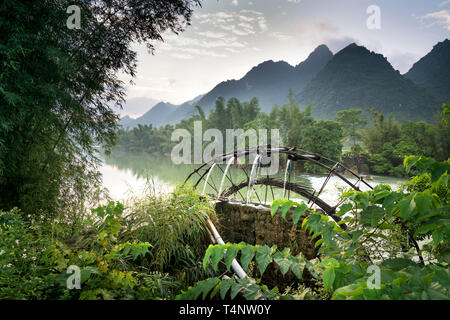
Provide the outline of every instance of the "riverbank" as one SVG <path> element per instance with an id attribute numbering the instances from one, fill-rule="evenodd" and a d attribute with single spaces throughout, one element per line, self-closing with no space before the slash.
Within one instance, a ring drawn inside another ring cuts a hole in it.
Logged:
<path id="1" fill-rule="evenodd" d="M 126 199 L 130 196 L 141 196 L 147 192 L 152 192 L 156 194 L 166 194 L 171 192 L 177 185 L 181 185 L 185 180 L 189 173 L 198 166 L 192 165 L 176 165 L 171 162 L 170 158 L 160 155 L 149 155 L 145 153 L 141 153 L 133 154 L 121 152 L 113 152 L 110 157 L 105 157 L 103 164 L 100 170 L 103 176 L 103 187 L 108 189 L 112 198 L 116 200 L 122 200 Z M 319 190 L 326 178 L 326 175 L 318 174 L 298 173 L 294 172 L 291 180 L 300 182 L 309 186 L 315 190 Z M 338 191 L 348 186 L 333 175 L 322 193 L 322 197 L 327 201 L 334 202 L 338 199 L 339 195 Z M 377 175 L 373 175 L 371 180 L 367 182 L 374 187 L 380 184 L 388 184 L 395 190 L 399 189 L 400 184 L 406 182 L 408 179 L 395 177 Z M 240 171 L 232 168 L 235 179 L 246 179 Z M 218 171 L 216 176 L 211 178 L 220 182 L 221 178 L 220 171 Z M 363 190 L 369 189 L 362 185 Z M 280 177 L 284 174 L 280 172 Z"/>

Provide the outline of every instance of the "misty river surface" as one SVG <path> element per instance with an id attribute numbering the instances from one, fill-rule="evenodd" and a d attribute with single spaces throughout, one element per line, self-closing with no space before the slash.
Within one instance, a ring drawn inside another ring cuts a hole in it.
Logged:
<path id="1" fill-rule="evenodd" d="M 177 185 L 181 185 L 192 170 L 198 167 L 198 165 L 177 165 L 173 164 L 170 158 L 159 155 L 139 154 L 132 154 L 120 152 L 113 152 L 111 156 L 105 157 L 104 161 L 100 169 L 103 176 L 103 187 L 108 189 L 110 197 L 114 200 L 125 200 L 133 196 L 141 197 L 147 193 L 163 194 L 167 194 L 174 190 Z M 336 176 L 332 176 L 319 197 L 330 204 L 338 203 L 339 198 L 339 191 L 349 186 Z M 314 189 L 318 191 L 326 178 L 326 174 L 315 174 L 293 173 L 291 177 L 291 182 L 296 182 Z M 400 183 L 404 183 L 407 179 L 385 176 L 378 176 L 374 175 L 372 180 L 366 181 L 373 187 L 379 184 L 389 184 L 394 190 L 398 189 Z M 233 177 L 239 181 L 244 181 L 246 178 L 242 171 L 236 167 L 236 168 L 231 167 L 230 170 Z M 222 174 L 218 169 L 210 176 L 211 182 L 216 181 L 216 185 L 221 183 Z M 282 198 L 283 190 L 279 189 L 275 190 L 274 198 Z M 278 179 L 283 180 L 284 173 L 281 168 Z M 363 191 L 369 190 L 368 186 L 360 185 Z M 255 192 L 260 188 L 266 188 L 263 186 L 254 186 Z M 290 199 L 301 200 L 305 199 L 292 197 Z M 242 194 L 246 195 L 246 189 L 242 189 Z M 201 191 L 203 183 L 197 188 Z M 272 197 L 269 198 L 268 205 L 272 201 Z M 356 178 L 350 179 L 354 184 Z"/>

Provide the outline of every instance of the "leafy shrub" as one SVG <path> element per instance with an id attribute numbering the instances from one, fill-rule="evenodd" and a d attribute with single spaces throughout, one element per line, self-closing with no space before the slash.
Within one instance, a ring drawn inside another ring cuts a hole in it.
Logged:
<path id="1" fill-rule="evenodd" d="M 288 248 L 278 252 L 275 247 L 253 246 L 242 243 L 210 246 L 206 252 L 204 259 L 204 266 L 211 265 L 214 269 L 222 259 L 228 269 L 233 258 L 237 258 L 239 252 L 242 266 L 246 271 L 253 258 L 262 275 L 270 263 L 277 265 L 282 274 L 293 273 L 300 282 L 308 271 L 316 281 L 317 287 L 304 288 L 304 282 L 293 294 L 289 292 L 279 293 L 276 288 L 269 290 L 259 279 L 213 278 L 198 283 L 177 297 L 183 299 L 214 298 L 219 291 L 221 299 L 225 298 L 227 291 L 231 289 L 231 299 L 241 293 L 246 299 L 291 299 L 295 298 L 306 299 L 450 299 L 450 252 L 449 183 L 447 173 L 450 168 L 450 162 L 438 162 L 433 159 L 422 157 L 406 157 L 403 165 L 408 173 L 413 167 L 423 176 L 429 175 L 430 183 L 408 191 L 393 192 L 389 185 L 379 185 L 371 191 L 363 192 L 351 190 L 342 195 L 346 200 L 337 214 L 343 219 L 337 223 L 328 216 L 313 212 L 303 220 L 302 227 L 311 233 L 320 256 L 308 262 L 302 255 L 292 256 Z M 306 205 L 288 200 L 275 200 L 272 204 L 272 215 L 281 210 L 281 215 L 285 218 L 288 210 L 293 210 L 293 224 L 299 223 L 298 217 L 306 211 Z M 373 282 L 372 272 L 379 272 L 379 284 Z M 410 185 L 417 187 L 417 183 L 411 181 Z"/>
<path id="2" fill-rule="evenodd" d="M 60 236 L 68 234 L 62 225 L 55 224 L 51 226 L 32 220 L 26 220 L 22 213 L 17 209 L 5 212 L 0 211 L 0 299 L 167 299 L 172 298 L 189 284 L 215 274 L 201 269 L 202 252 L 206 249 L 204 222 L 212 211 L 211 203 L 198 198 L 194 193 L 186 190 L 178 190 L 168 200 L 149 198 L 135 202 L 132 208 L 126 210 L 123 204 L 112 202 L 92 210 L 93 216 L 84 220 L 82 236 L 68 239 Z M 81 290 L 68 289 L 67 282 L 70 276 L 67 272 L 70 266 L 77 266 L 80 270 Z"/>

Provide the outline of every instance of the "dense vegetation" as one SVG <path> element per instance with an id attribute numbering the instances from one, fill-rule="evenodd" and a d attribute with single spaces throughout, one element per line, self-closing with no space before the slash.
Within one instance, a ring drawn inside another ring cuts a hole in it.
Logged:
<path id="1" fill-rule="evenodd" d="M 178 128 L 187 129 L 194 137 L 194 121 L 202 121 L 203 132 L 210 128 L 218 128 L 225 138 L 226 129 L 238 128 L 251 129 L 280 129 L 281 145 L 293 146 L 319 154 L 335 160 L 357 159 L 358 165 L 355 169 L 361 172 L 405 177 L 406 173 L 402 164 L 404 157 L 412 154 L 433 157 L 441 161 L 448 159 L 450 152 L 450 125 L 447 119 L 450 106 L 444 104 L 441 116 L 432 124 L 423 121 L 399 123 L 392 115 L 386 116 L 372 109 L 372 120 L 368 121 L 362 118 L 363 111 L 359 109 L 343 110 L 337 113 L 336 121 L 326 120 L 316 120 L 311 116 L 312 105 L 302 110 L 289 94 L 289 103 L 281 106 L 275 106 L 269 114 L 261 113 L 256 97 L 248 102 L 242 102 L 235 98 L 228 99 L 226 106 L 224 98 L 219 98 L 212 112 L 207 117 L 201 107 L 197 106 L 198 114 L 174 126 L 168 125 L 158 128 L 140 125 L 132 130 L 121 130 L 118 149 L 123 151 L 155 153 L 168 155 L 178 141 L 171 141 L 172 132 Z M 204 147 L 209 143 L 203 142 Z"/>
<path id="2" fill-rule="evenodd" d="M 193 8 L 199 2 L 194 0 L 149 2 L 145 1 L 57 1 L 41 0 L 25 1 L 7 0 L 0 4 L 0 106 L 0 208 L 9 209 L 17 206 L 27 213 L 34 215 L 42 213 L 49 217 L 65 212 L 76 215 L 84 210 L 99 183 L 97 151 L 99 146 L 108 152 L 116 140 L 118 115 L 113 110 L 123 102 L 124 88 L 118 77 L 118 72 L 134 76 L 136 68 L 136 52 L 130 49 L 130 42 L 147 42 L 149 50 L 154 49 L 150 41 L 161 40 L 163 31 L 181 32 L 190 19 Z M 66 22 L 69 16 L 66 11 L 69 5 L 77 5 L 82 13 L 82 29 L 68 29 Z"/>
<path id="3" fill-rule="evenodd" d="M 200 198 L 187 189 L 179 189 L 165 199 L 149 194 L 143 199 L 135 199 L 124 205 L 112 202 L 92 210 L 92 215 L 85 216 L 76 226 L 70 226 L 58 220 L 50 224 L 38 219 L 27 217 L 18 208 L 0 212 L 0 299 L 164 299 L 233 298 L 240 296 L 246 299 L 403 299 L 450 299 L 449 245 L 450 229 L 449 216 L 450 184 L 447 173 L 450 168 L 450 162 L 438 162 L 431 158 L 410 156 L 404 162 L 406 170 L 414 170 L 418 173 L 398 191 L 394 191 L 387 185 L 379 185 L 372 192 L 345 191 L 342 196 L 345 201 L 338 213 L 342 220 L 338 223 L 329 217 L 309 210 L 307 204 L 278 199 L 273 202 L 271 212 L 273 217 L 279 210 L 284 219 L 291 209 L 294 224 L 298 224 L 301 216 L 306 217 L 300 227 L 310 231 L 318 254 L 310 261 L 300 254 L 293 256 L 289 249 L 247 244 L 207 245 L 209 239 L 204 225 L 205 219 L 216 220 L 213 205 L 206 199 Z M 288 286 L 269 288 L 261 278 L 270 265 L 276 265 L 281 276 L 290 278 Z M 250 277 L 238 280 L 229 269 L 234 258 L 238 259 Z M 80 290 L 70 289 L 70 266 L 78 266 L 81 272 Z M 379 281 L 372 276 L 379 269 Z"/>
<path id="4" fill-rule="evenodd" d="M 143 199 L 134 199 L 125 208 L 123 204 L 111 202 L 93 210 L 91 215 L 86 216 L 75 225 L 70 226 L 58 220 L 50 224 L 38 219 L 28 217 L 17 208 L 9 211 L 0 211 L 0 299 L 142 299 L 173 298 L 184 288 L 205 277 L 215 275 L 211 270 L 202 270 L 201 265 L 201 257 L 209 241 L 203 222 L 209 217 L 214 217 L 214 210 L 210 203 L 200 199 L 189 190 L 179 190 L 166 199 L 149 194 Z M 70 276 L 66 271 L 73 264 L 81 269 L 81 290 L 70 290 L 67 286 L 67 281 Z"/>
<path id="5" fill-rule="evenodd" d="M 414 122 L 410 121 L 400 124 L 392 116 L 386 117 L 372 109 L 372 126 L 364 130 L 362 140 L 368 154 L 368 163 L 372 172 L 379 174 L 385 174 L 397 176 L 401 176 L 406 174 L 402 164 L 404 157 L 412 154 L 417 155 L 422 155 L 435 158 L 442 161 L 448 159 L 450 154 L 450 124 L 448 120 L 448 112 L 450 105 L 443 105 L 444 110 L 441 117 L 437 119 L 436 124 L 431 124 L 424 122 Z"/>
<path id="6" fill-rule="evenodd" d="M 158 129 L 151 126 L 139 126 L 131 130 L 121 130 L 118 149 L 131 152 L 142 151 L 149 153 L 169 153 L 177 142 L 171 142 L 171 135 L 174 130 L 180 128 L 187 129 L 194 137 L 194 121 L 202 121 L 203 132 L 210 128 L 219 129 L 223 136 L 226 137 L 226 129 L 241 128 L 245 130 L 252 129 L 279 129 L 282 141 L 287 145 L 295 145 L 327 156 L 336 160 L 340 159 L 342 132 L 341 127 L 334 121 L 315 121 L 311 116 L 311 107 L 302 110 L 294 102 L 291 94 L 288 104 L 274 107 L 269 115 L 260 111 L 257 98 L 253 98 L 250 102 L 240 102 L 237 98 L 232 98 L 225 104 L 224 99 L 220 98 L 216 101 L 215 109 L 206 117 L 202 109 L 198 107 L 199 114 L 181 122 L 175 126 L 167 125 Z M 315 138 L 323 142 L 319 144 L 315 143 Z M 267 143 L 270 143 L 270 131 Z M 204 142 L 205 147 L 209 142 Z"/>
<path id="7" fill-rule="evenodd" d="M 448 268 L 450 260 L 449 182 L 447 173 L 450 168 L 450 162 L 438 162 L 430 158 L 412 156 L 404 159 L 406 171 L 415 166 L 420 175 L 414 180 L 407 183 L 403 190 L 395 192 L 387 185 L 379 185 L 371 192 L 346 191 L 342 196 L 346 201 L 340 208 L 338 215 L 343 218 L 338 224 L 328 216 L 309 211 L 307 204 L 284 200 L 275 200 L 272 204 L 272 216 L 279 212 L 285 219 L 289 210 L 293 211 L 293 224 L 297 224 L 301 215 L 306 215 L 301 227 L 310 231 L 319 255 L 310 261 L 301 254 L 292 255 L 289 247 L 279 251 L 276 246 L 256 245 L 228 243 L 224 245 L 210 245 L 203 260 L 204 268 L 211 266 L 216 270 L 230 269 L 232 260 L 238 258 L 250 277 L 243 279 L 235 277 L 214 277 L 201 281 L 177 297 L 181 299 L 232 299 L 240 294 L 246 299 L 365 299 L 369 300 L 390 299 L 450 299 L 450 273 Z M 294 275 L 296 279 L 287 290 L 280 291 L 277 287 L 269 288 L 261 278 L 270 265 L 275 265 L 282 275 Z M 429 180 L 426 185 L 419 182 L 425 175 Z M 219 269 L 220 261 L 225 265 Z"/>
<path id="8" fill-rule="evenodd" d="M 311 106 L 301 110 L 290 93 L 286 104 L 274 107 L 269 114 L 262 113 L 256 98 L 244 103 L 235 98 L 217 100 L 213 111 L 207 115 L 198 107 L 198 114 L 173 126 L 160 127 L 140 126 L 130 131 L 117 131 L 117 116 L 112 109 L 123 102 L 124 90 L 118 76 L 119 71 L 132 76 L 136 69 L 136 52 L 130 49 L 132 42 L 145 42 L 152 52 L 151 40 L 161 40 L 165 31 L 181 32 L 188 23 L 198 0 L 158 1 L 89 1 L 39 0 L 27 1 L 7 0 L 0 4 L 0 235 L 0 299 L 162 299 L 212 297 L 220 291 L 221 298 L 241 296 L 252 300 L 261 296 L 267 299 L 297 298 L 302 299 L 356 298 L 367 299 L 449 299 L 449 168 L 449 106 L 445 104 L 442 115 L 435 124 L 416 122 L 397 123 L 395 119 L 373 112 L 373 122 L 365 130 L 360 109 L 340 112 L 336 121 L 313 119 Z M 289 247 L 279 251 L 264 245 L 234 244 L 208 246 L 211 236 L 205 226 L 207 219 L 216 220 L 213 202 L 187 188 L 179 188 L 165 197 L 149 192 L 143 197 L 129 199 L 127 203 L 105 201 L 97 168 L 99 149 L 109 153 L 119 137 L 118 148 L 128 152 L 169 153 L 176 142 L 171 141 L 172 132 L 178 127 L 193 132 L 196 120 L 203 122 L 203 130 L 214 128 L 224 133 L 228 128 L 281 129 L 282 142 L 318 153 L 340 161 L 345 147 L 353 154 L 367 158 L 368 168 L 377 173 L 402 174 L 411 172 L 415 176 L 398 192 L 383 184 L 368 192 L 347 191 L 341 196 L 347 201 L 340 208 L 341 221 L 337 223 L 328 217 L 309 210 L 305 204 L 279 199 L 272 204 L 272 216 L 280 209 L 282 217 L 292 210 L 295 225 L 301 216 L 306 215 L 302 227 L 311 232 L 319 255 L 311 260 L 290 254 Z M 296 279 L 287 289 L 268 288 L 261 279 L 271 262 L 278 265 L 281 275 L 292 273 Z M 83 28 L 77 31 L 65 26 L 68 5 L 78 5 L 83 13 Z M 377 265 L 381 270 L 381 288 L 372 290 L 367 289 L 366 270 L 369 265 Z M 237 257 L 252 278 L 236 279 L 228 270 L 233 259 Z M 78 269 L 81 277 L 79 286 L 72 276 Z"/>

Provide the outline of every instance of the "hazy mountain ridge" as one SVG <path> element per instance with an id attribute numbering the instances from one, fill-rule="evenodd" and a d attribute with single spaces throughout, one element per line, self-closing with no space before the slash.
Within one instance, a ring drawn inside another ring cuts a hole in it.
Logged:
<path id="1" fill-rule="evenodd" d="M 292 89 L 296 97 L 296 101 L 303 107 L 312 103 L 312 114 L 319 119 L 334 119 L 337 111 L 346 109 L 359 108 L 365 110 L 365 117 L 372 107 L 385 114 L 393 113 L 399 120 L 420 120 L 433 121 L 433 114 L 438 113 L 443 102 L 450 102 L 450 59 L 450 41 L 446 40 L 437 44 L 431 52 L 417 62 L 406 75 L 401 75 L 383 55 L 370 51 L 364 47 L 353 43 L 333 55 L 326 45 L 320 45 L 302 62 L 293 66 L 284 61 L 275 62 L 270 59 L 254 67 L 239 80 L 228 80 L 220 83 L 207 93 L 177 106 L 166 102 L 160 102 L 136 120 L 124 117 L 120 121 L 123 127 L 132 128 L 139 124 L 146 125 L 151 124 L 156 127 L 168 124 L 175 124 L 198 113 L 194 106 L 199 105 L 208 113 L 214 108 L 216 99 L 221 96 L 227 99 L 234 97 L 246 102 L 257 96 L 262 111 L 269 112 L 275 104 L 280 105 L 287 102 L 288 90 Z"/>
<path id="2" fill-rule="evenodd" d="M 411 80 L 417 85 L 426 89 L 438 99 L 438 102 L 446 103 L 450 101 L 450 40 L 447 39 L 442 42 L 440 42 L 434 46 L 431 52 L 414 64 L 412 68 L 405 74 L 405 77 Z"/>
<path id="3" fill-rule="evenodd" d="M 331 60 L 308 85 L 305 89 L 296 96 L 296 100 L 303 106 L 313 104 L 312 112 L 316 118 L 334 119 L 337 111 L 345 109 L 358 108 L 365 110 L 367 116 L 370 108 L 374 108 L 380 112 L 387 114 L 392 113 L 400 120 L 427 120 L 432 121 L 433 113 L 440 110 L 439 104 L 434 97 L 425 90 L 421 88 L 395 70 L 384 56 L 370 51 L 366 48 L 353 43 L 340 51 Z"/>
<path id="4" fill-rule="evenodd" d="M 174 125 L 184 119 L 188 118 L 193 115 L 197 112 L 195 108 L 196 103 L 204 96 L 200 95 L 195 98 L 180 105 L 176 105 L 166 102 L 159 102 L 153 107 L 141 116 L 136 119 L 133 119 L 128 116 L 123 117 L 119 122 L 122 127 L 126 129 L 135 127 L 139 125 L 151 125 L 155 127 L 159 127 L 168 124 Z"/>
<path id="5" fill-rule="evenodd" d="M 227 99 L 234 97 L 246 101 L 250 100 L 254 97 L 257 97 L 262 111 L 269 112 L 275 104 L 280 105 L 288 101 L 287 96 L 290 88 L 294 92 L 298 92 L 304 88 L 311 79 L 315 77 L 320 70 L 324 67 L 333 56 L 330 50 L 325 45 L 321 45 L 314 50 L 306 60 L 294 67 L 284 61 L 278 61 L 268 60 L 254 67 L 242 78 L 238 80 L 230 80 L 220 83 L 202 98 L 197 104 L 201 106 L 207 111 L 211 110 L 215 106 L 215 102 L 218 97 L 223 97 Z"/>

